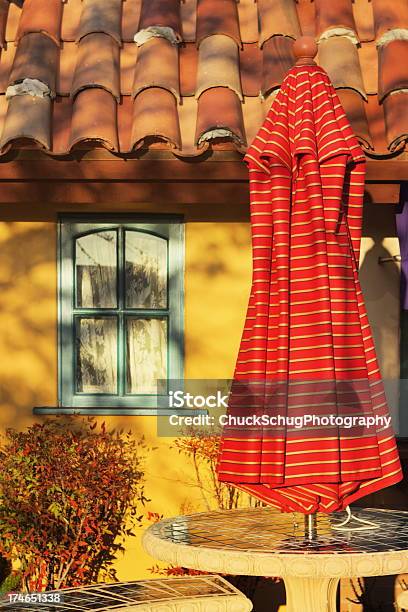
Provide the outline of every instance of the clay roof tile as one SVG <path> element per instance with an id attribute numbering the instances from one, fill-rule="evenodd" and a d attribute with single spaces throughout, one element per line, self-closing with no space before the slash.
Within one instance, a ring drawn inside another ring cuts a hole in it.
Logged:
<path id="1" fill-rule="evenodd" d="M 391 92 L 400 89 L 408 89 L 408 40 L 394 40 L 382 46 L 378 49 L 379 57 L 379 77 L 378 90 L 380 101 Z"/>
<path id="2" fill-rule="evenodd" d="M 363 98 L 367 98 L 362 77 L 357 48 L 349 38 L 344 36 L 337 36 L 321 41 L 319 45 L 319 63 L 327 72 L 335 88 L 350 88 L 360 93 Z"/>
<path id="3" fill-rule="evenodd" d="M 51 91 L 52 96 L 55 96 L 56 90 L 56 77 L 58 70 L 58 61 L 59 51 L 54 41 L 44 34 L 34 32 L 26 35 L 21 39 L 16 51 L 12 69 L 9 79 L 9 84 L 14 84 L 20 82 L 25 78 L 36 79 L 47 85 Z"/>
<path id="4" fill-rule="evenodd" d="M 120 92 L 120 77 L 119 48 L 116 42 L 110 35 L 102 33 L 94 33 L 84 36 L 80 41 L 78 47 L 77 61 L 71 91 L 71 95 L 75 96 L 79 91 L 88 87 L 98 87 L 108 90 L 119 102 Z"/>
<path id="5" fill-rule="evenodd" d="M 245 134 L 243 122 L 242 106 L 238 97 L 235 92 L 226 87 L 215 87 L 205 91 L 199 98 L 198 102 L 196 136 L 195 137 L 196 143 L 200 144 L 204 140 L 211 140 L 224 137 L 222 135 L 236 142 L 238 146 L 245 144 Z"/>
<path id="6" fill-rule="evenodd" d="M 366 103 L 358 93 L 351 89 L 339 89 L 337 92 L 344 110 L 356 136 L 365 149 L 373 149 L 373 144 L 365 109 Z"/>
<path id="7" fill-rule="evenodd" d="M 259 47 L 257 43 L 247 43 L 249 44 L 244 44 L 242 50 L 240 50 L 240 69 L 242 89 L 244 96 L 259 96 L 261 89 L 262 67 L 263 63 L 262 58 L 263 51 Z"/>
<path id="8" fill-rule="evenodd" d="M 1 50 L 0 67 L 0 93 L 5 93 L 6 90 L 9 83 L 9 79 L 14 60 L 15 55 L 17 48 L 13 45 L 7 45 L 7 47 Z"/>
<path id="9" fill-rule="evenodd" d="M 80 21 L 77 32 L 77 39 L 78 41 L 85 36 L 92 33 L 104 33 L 110 35 L 120 45 L 122 41 L 121 32 L 122 4 L 122 0 L 104 0 L 102 3 L 101 0 L 82 0 L 83 7 L 81 14 Z"/>
<path id="10" fill-rule="evenodd" d="M 196 84 L 198 60 L 198 51 L 196 45 L 192 42 L 180 45 L 179 50 L 180 90 L 181 96 L 194 96 Z"/>
<path id="11" fill-rule="evenodd" d="M 354 0 L 352 5 L 354 18 L 358 39 L 362 42 L 373 41 L 375 37 L 374 30 L 374 25 L 373 4 L 371 0 Z"/>
<path id="12" fill-rule="evenodd" d="M 60 43 L 62 10 L 62 4 L 61 0 L 47 0 L 45 9 L 43 0 L 25 0 L 20 19 L 16 36 L 17 42 L 24 36 L 29 33 L 42 33 L 48 36 L 58 44 Z"/>
<path id="13" fill-rule="evenodd" d="M 140 47 L 139 46 L 132 90 L 132 95 L 136 96 L 140 91 L 149 87 L 161 87 L 170 91 L 180 100 L 179 73 L 178 48 L 165 38 L 161 37 L 154 37 Z"/>
<path id="14" fill-rule="evenodd" d="M 278 35 L 284 35 L 296 38 L 301 34 L 299 21 L 296 9 L 295 0 L 257 0 L 260 23 L 260 28 L 259 45 L 262 46 L 271 36 Z"/>
<path id="15" fill-rule="evenodd" d="M 319 36 L 328 29 L 339 27 L 347 28 L 356 31 L 356 26 L 354 20 L 352 5 L 352 0 L 330 0 L 329 2 L 326 0 L 315 0 L 316 8 L 316 27 L 318 36 Z"/>
<path id="16" fill-rule="evenodd" d="M 376 39 L 383 35 L 386 31 L 399 28 L 408 28 L 408 4 L 407 0 L 392 0 L 392 3 L 388 0 L 372 0 L 374 17 L 375 31 Z"/>
<path id="17" fill-rule="evenodd" d="M 263 95 L 267 95 L 275 88 L 280 86 L 288 70 L 294 65 L 295 61 L 293 53 L 293 46 L 294 40 L 286 36 L 274 36 L 266 41 L 263 46 L 263 74 L 261 91 Z"/>
<path id="18" fill-rule="evenodd" d="M 216 34 L 206 37 L 201 43 L 199 49 L 199 56 L 197 76 L 196 97 L 198 97 L 207 89 L 218 86 L 228 87 L 236 93 L 242 99 L 242 93 L 239 68 L 239 56 L 238 47 L 232 38 L 226 35 Z"/>
<path id="19" fill-rule="evenodd" d="M 125 42 L 120 52 L 120 87 L 122 95 L 131 95 L 134 78 L 135 68 L 137 60 L 139 47 L 135 44 Z"/>
<path id="20" fill-rule="evenodd" d="M 98 88 L 86 88 L 78 93 L 73 103 L 70 139 L 69 144 L 69 149 L 81 142 L 88 141 L 94 141 L 102 144 L 107 148 L 114 151 L 118 151 L 117 105 L 114 96 L 104 89 Z"/>
<path id="21" fill-rule="evenodd" d="M 173 94 L 166 90 L 161 88 L 151 87 L 140 92 L 134 100 L 132 126 L 131 141 L 132 148 L 140 146 L 144 143 L 151 141 L 164 141 L 177 148 L 181 148 L 181 143 L 180 130 L 177 109 L 177 102 Z"/>
<path id="22" fill-rule="evenodd" d="M 139 31 L 144 30 L 148 28 L 157 26 L 168 27 L 172 29 L 176 35 L 177 39 L 181 40 L 180 4 L 180 0 L 142 0 L 141 11 L 139 25 Z"/>
<path id="23" fill-rule="evenodd" d="M 390 93 L 385 99 L 383 103 L 384 109 L 386 132 L 389 150 L 393 151 L 397 149 L 407 142 L 408 138 L 408 91 Z"/>
<path id="24" fill-rule="evenodd" d="M 82 0 L 66 0 L 63 5 L 61 32 L 61 39 L 64 41 L 77 41 L 78 29 L 80 21 L 82 9 Z"/>
<path id="25" fill-rule="evenodd" d="M 16 36 L 19 24 L 22 11 L 22 8 L 18 5 L 14 3 L 9 3 L 9 8 L 7 17 L 6 32 L 5 31 L 6 42 L 13 42 L 16 40 Z"/>
<path id="26" fill-rule="evenodd" d="M 198 44 L 209 36 L 218 34 L 231 37 L 238 45 L 241 43 L 238 15 L 236 0 L 198 0 L 197 11 L 197 32 L 196 36 Z"/>
<path id="27" fill-rule="evenodd" d="M 7 112 L 0 141 L 0 149 L 2 149 L 8 144 L 15 140 L 28 139 L 35 141 L 47 150 L 51 148 L 50 134 L 51 130 L 51 97 L 36 97 L 25 95 L 12 97 L 9 101 Z"/>
<path id="28" fill-rule="evenodd" d="M 124 42 L 134 42 L 134 36 L 139 28 L 140 15 L 141 11 L 141 6 L 142 0 L 124 0 L 122 10 L 122 38 Z"/>
<path id="29" fill-rule="evenodd" d="M 239 26 L 242 43 L 253 43 L 258 42 L 259 33 L 258 30 L 258 23 L 257 4 L 252 0 L 241 0 L 237 4 L 239 22 Z"/>
<path id="30" fill-rule="evenodd" d="M 10 3 L 6 0 L 0 0 L 0 47 L 4 47 L 6 40 L 6 30 L 7 20 Z"/>
<path id="31" fill-rule="evenodd" d="M 197 0 L 184 0 L 180 5 L 180 12 L 182 28 L 182 36 L 184 42 L 195 42 L 196 38 L 197 9 Z"/>

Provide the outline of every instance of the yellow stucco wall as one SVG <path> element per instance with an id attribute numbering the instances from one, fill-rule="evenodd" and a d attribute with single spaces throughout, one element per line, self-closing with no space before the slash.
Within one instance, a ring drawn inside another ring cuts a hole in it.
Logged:
<path id="1" fill-rule="evenodd" d="M 55 405 L 57 397 L 56 302 L 56 208 L 48 207 L 35 211 L 35 218 L 29 208 L 15 206 L 0 209 L 0 369 L 0 430 L 10 426 L 22 429 L 41 417 L 32 417 L 32 406 Z M 199 220 L 208 218 L 208 209 L 179 209 L 186 214 L 185 319 L 186 378 L 227 378 L 232 375 L 244 320 L 251 278 L 250 230 L 242 211 L 221 210 L 210 220 Z M 146 469 L 146 494 L 151 500 L 145 509 L 169 516 L 203 509 L 199 491 L 192 485 L 194 478 L 192 469 L 171 445 L 172 439 L 157 438 L 155 417 L 110 417 L 105 420 L 109 427 L 130 426 L 136 437 L 144 433 L 149 444 L 158 448 L 150 453 Z M 398 294 L 398 275 L 386 268 L 379 269 L 375 262 L 377 255 L 372 249 L 372 237 L 378 234 L 380 226 L 385 232 L 385 247 L 394 254 L 396 246 L 393 238 L 392 211 L 384 206 L 377 222 L 371 219 L 363 246 L 368 258 L 363 261 L 363 278 L 369 300 L 370 316 L 376 329 L 384 320 L 384 311 L 392 310 L 387 325 L 387 340 L 380 343 L 382 361 L 394 372 L 396 365 Z M 129 538 L 124 556 L 117 561 L 118 578 L 128 580 L 152 576 L 147 569 L 155 562 L 142 551 L 139 538 Z M 117 208 L 106 204 L 106 210 Z"/>

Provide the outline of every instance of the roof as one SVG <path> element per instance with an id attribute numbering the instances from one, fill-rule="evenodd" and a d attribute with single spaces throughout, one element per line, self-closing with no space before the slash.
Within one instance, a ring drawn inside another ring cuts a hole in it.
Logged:
<path id="1" fill-rule="evenodd" d="M 67 155 L 76 148 L 104 147 L 119 156 L 129 156 L 147 148 L 167 148 L 179 157 L 199 157 L 210 149 L 234 148 L 243 154 L 259 128 L 286 73 L 293 64 L 292 46 L 295 38 L 301 34 L 314 35 L 319 41 L 318 62 L 328 71 L 356 134 L 368 156 L 393 156 L 404 150 L 408 137 L 408 1 L 402 0 L 209 0 L 47 0 L 45 10 L 43 0 L 0 0 L 0 154 L 16 148 L 37 146 L 54 156 Z"/>

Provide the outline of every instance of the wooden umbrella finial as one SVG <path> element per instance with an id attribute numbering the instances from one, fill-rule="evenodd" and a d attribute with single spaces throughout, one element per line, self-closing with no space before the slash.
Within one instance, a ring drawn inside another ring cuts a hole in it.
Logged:
<path id="1" fill-rule="evenodd" d="M 293 52 L 296 58 L 296 65 L 313 65 L 317 65 L 313 58 L 316 56 L 318 49 L 317 44 L 314 38 L 310 36 L 300 36 L 294 43 L 293 48 Z"/>

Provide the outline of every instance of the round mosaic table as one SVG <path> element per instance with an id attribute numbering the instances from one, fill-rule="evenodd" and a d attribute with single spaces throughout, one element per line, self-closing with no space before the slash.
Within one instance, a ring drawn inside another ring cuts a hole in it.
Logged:
<path id="1" fill-rule="evenodd" d="M 160 521 L 149 528 L 143 535 L 143 545 L 146 551 L 155 558 L 179 566 L 223 574 L 282 577 L 286 586 L 287 612 L 335 612 L 337 588 L 340 578 L 392 575 L 408 572 L 408 512 L 370 509 L 362 510 L 353 509 L 353 515 L 381 526 L 374 530 L 349 532 L 333 530 L 333 525 L 344 521 L 344 513 L 322 514 L 317 517 L 316 534 L 314 538 L 305 536 L 304 514 L 284 514 L 270 508 L 257 508 L 210 512 L 176 517 Z"/>

